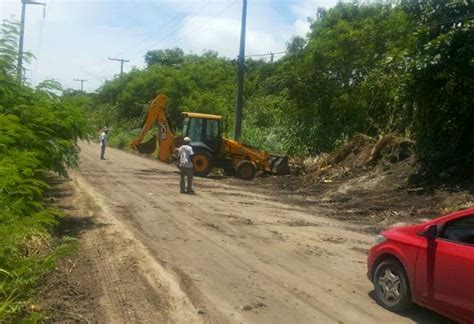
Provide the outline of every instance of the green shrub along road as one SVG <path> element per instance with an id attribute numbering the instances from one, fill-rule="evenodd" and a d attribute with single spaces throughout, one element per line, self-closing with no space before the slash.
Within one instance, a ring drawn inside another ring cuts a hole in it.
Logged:
<path id="1" fill-rule="evenodd" d="M 60 97 L 61 88 L 55 81 L 46 81 L 34 88 L 22 85 L 15 79 L 18 30 L 17 24 L 3 22 L 0 38 L 0 322 L 12 322 L 20 318 L 35 319 L 35 314 L 29 314 L 25 304 L 37 282 L 45 272 L 53 267 L 56 259 L 72 249 L 68 239 L 53 244 L 50 232 L 61 216 L 61 212 L 45 203 L 45 192 L 49 188 L 46 178 L 52 171 L 66 177 L 66 168 L 75 166 L 78 161 L 77 140 L 86 138 L 88 121 L 81 112 L 75 100 Z"/>

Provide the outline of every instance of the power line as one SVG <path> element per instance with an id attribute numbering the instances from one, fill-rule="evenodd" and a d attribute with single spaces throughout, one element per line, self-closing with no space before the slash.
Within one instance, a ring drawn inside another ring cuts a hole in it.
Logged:
<path id="1" fill-rule="evenodd" d="M 84 74 L 88 75 L 88 76 L 93 78 L 94 80 L 102 82 L 107 79 L 105 75 L 99 73 L 99 74 L 91 72 L 81 67 L 80 70 L 81 73 Z"/>
<path id="2" fill-rule="evenodd" d="M 169 43 L 164 47 L 168 47 L 172 44 L 176 45 L 177 44 L 187 36 L 191 34 L 193 34 L 200 30 L 211 23 L 219 16 L 223 13 L 225 12 L 235 5 L 239 0 L 234 0 L 230 5 L 226 7 L 215 15 L 211 17 L 211 19 L 210 20 L 194 29 L 193 28 L 193 32 L 179 38 L 173 42 L 171 43 Z"/>
<path id="3" fill-rule="evenodd" d="M 193 34 L 209 24 L 213 21 L 219 16 L 223 13 L 228 10 L 235 5 L 238 1 L 239 0 L 234 0 L 231 4 L 220 11 L 209 19 L 209 21 L 194 28 L 192 33 L 188 33 L 187 35 Z M 180 27 L 184 26 L 184 23 L 183 23 L 179 25 L 170 33 L 169 33 L 157 41 L 155 44 L 158 44 L 163 41 L 169 38 L 174 34 L 171 33 L 177 31 Z M 164 46 L 164 48 L 168 48 L 172 45 L 176 45 L 187 36 L 182 36 L 176 40 L 169 43 Z M 195 13 L 195 15 L 196 15 L 203 11 L 203 9 L 207 6 L 203 6 L 200 11 Z M 132 59 L 136 58 L 142 55 L 141 53 L 140 55 L 134 56 L 129 59 Z"/>
<path id="4" fill-rule="evenodd" d="M 429 25 L 426 25 L 427 28 L 432 27 L 440 25 L 447 24 L 453 22 L 462 22 L 459 20 L 464 20 L 472 18 L 474 18 L 474 14 L 469 16 L 463 17 L 456 17 L 452 18 L 439 22 L 434 23 Z M 262 57 L 279 55 L 288 53 L 286 52 L 288 51 L 282 51 L 278 52 L 273 52 L 258 54 L 250 54 L 245 56 L 246 58 L 251 57 Z"/>
<path id="5" fill-rule="evenodd" d="M 156 35 L 156 31 L 152 32 L 154 33 L 149 34 L 144 38 L 138 42 L 134 45 L 123 50 L 116 55 L 122 55 L 126 53 L 131 49 L 136 49 L 136 47 L 151 39 Z M 163 26 L 161 26 L 159 30 L 161 33 L 169 26 L 175 21 L 176 21 L 184 17 L 186 14 L 184 11 L 183 13 L 179 13 L 166 22 Z M 190 7 L 194 6 L 196 2 L 196 0 L 194 0 Z"/>
<path id="6" fill-rule="evenodd" d="M 165 40 L 169 39 L 173 34 L 171 33 L 169 33 L 163 37 L 157 42 L 154 44 L 157 44 L 164 41 Z M 173 33 L 177 31 L 182 27 L 185 25 L 186 20 L 183 20 L 183 22 L 177 26 L 176 27 L 172 32 L 174 32 Z M 210 3 L 206 3 L 206 5 L 202 7 L 201 8 L 200 10 L 193 14 L 196 16 L 200 14 L 209 4 Z"/>
<path id="7" fill-rule="evenodd" d="M 210 20 L 205 23 L 198 26 L 193 30 L 193 34 L 194 33 L 200 30 L 209 24 L 213 21 L 220 15 L 228 10 L 236 4 L 239 0 L 234 0 L 231 4 L 226 7 L 210 18 Z M 180 27 L 184 26 L 184 22 L 176 26 L 176 28 L 172 30 L 156 41 L 153 44 L 147 45 L 153 47 L 155 43 L 156 45 L 165 40 L 171 37 L 175 31 L 177 31 Z M 143 55 L 142 50 L 138 51 L 139 52 L 132 53 L 128 57 L 129 60 L 135 59 Z M 177 44 L 186 37 L 184 36 L 174 41 L 167 44 L 164 48 L 168 48 L 170 44 Z M 196 15 L 200 14 L 209 4 L 209 2 L 199 10 L 192 14 Z M 173 21 L 172 18 L 169 22 Z M 139 43 L 143 43 L 143 39 L 142 41 Z M 126 50 L 121 52 L 126 52 Z M 168 23 L 166 26 L 170 24 Z"/>
<path id="8" fill-rule="evenodd" d="M 281 51 L 279 52 L 272 52 L 261 54 L 255 54 L 247 55 L 246 58 L 250 58 L 255 57 L 260 58 L 258 57 L 262 58 L 270 56 L 270 63 L 273 63 L 275 58 L 275 56 L 285 54 L 288 52 L 286 51 Z"/>
<path id="9" fill-rule="evenodd" d="M 276 55 L 285 54 L 288 52 L 286 51 L 281 51 L 279 52 L 272 52 L 261 54 L 253 54 L 247 55 L 244 57 L 262 57 Z"/>
<path id="10" fill-rule="evenodd" d="M 175 28 L 171 30 L 167 32 L 169 33 L 164 33 L 163 36 L 159 39 L 147 45 L 148 47 L 152 47 L 158 44 L 164 40 L 168 38 L 181 27 L 185 25 L 182 21 L 182 23 L 177 25 L 176 28 Z M 142 56 L 142 52 L 144 49 L 137 51 L 131 53 L 132 57 L 130 58 L 136 58 Z M 197 15 L 201 13 L 209 4 L 209 2 L 202 6 L 201 9 L 193 13 L 193 15 Z M 183 13 L 180 18 L 184 17 L 187 14 Z M 169 25 L 171 24 L 167 24 L 167 26 Z"/>

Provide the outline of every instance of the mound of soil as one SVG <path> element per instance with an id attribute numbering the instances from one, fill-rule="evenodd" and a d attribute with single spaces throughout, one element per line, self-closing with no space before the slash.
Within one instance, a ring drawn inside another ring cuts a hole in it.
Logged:
<path id="1" fill-rule="evenodd" d="M 343 179 L 349 175 L 354 174 L 365 173 L 369 170 L 377 168 L 385 170 L 392 168 L 391 164 L 399 163 L 404 161 L 409 160 L 408 164 L 414 164 L 415 160 L 414 155 L 414 143 L 407 139 L 394 135 L 388 135 L 377 140 L 364 134 L 356 134 L 352 139 L 334 151 L 328 154 L 322 154 L 316 158 L 306 166 L 305 177 L 307 181 L 329 183 Z"/>
<path id="2" fill-rule="evenodd" d="M 352 139 L 334 151 L 299 164 L 300 172 L 287 177 L 268 176 L 258 177 L 253 186 L 265 188 L 283 199 L 309 207 L 326 207 L 328 216 L 345 221 L 362 225 L 365 231 L 374 232 L 397 223 L 413 223 L 423 219 L 435 217 L 448 212 L 472 206 L 474 202 L 474 186 L 468 182 L 445 185 L 415 185 L 410 182 L 411 177 L 419 171 L 414 152 L 414 144 L 411 140 L 392 134 L 379 139 L 375 139 L 363 134 L 356 134 Z"/>

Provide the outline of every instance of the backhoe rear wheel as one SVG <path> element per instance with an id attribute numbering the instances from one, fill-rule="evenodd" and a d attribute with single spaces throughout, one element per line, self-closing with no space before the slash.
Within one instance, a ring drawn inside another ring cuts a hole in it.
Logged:
<path id="1" fill-rule="evenodd" d="M 207 152 L 196 152 L 193 156 L 192 158 L 194 167 L 194 174 L 197 176 L 202 177 L 206 177 L 210 172 L 212 168 L 212 156 Z"/>
<path id="2" fill-rule="evenodd" d="M 252 180 L 255 176 L 257 169 L 256 171 L 256 167 L 253 162 L 246 160 L 242 160 L 244 161 L 239 162 L 236 167 L 235 170 L 236 177 L 240 178 L 244 180 Z"/>

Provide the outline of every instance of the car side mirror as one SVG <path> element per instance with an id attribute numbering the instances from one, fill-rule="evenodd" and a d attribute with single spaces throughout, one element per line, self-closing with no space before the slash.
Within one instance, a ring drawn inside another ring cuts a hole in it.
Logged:
<path id="1" fill-rule="evenodd" d="M 438 234 L 438 227 L 436 224 L 432 224 L 425 227 L 421 234 L 421 235 L 429 240 L 432 240 L 436 238 Z"/>

